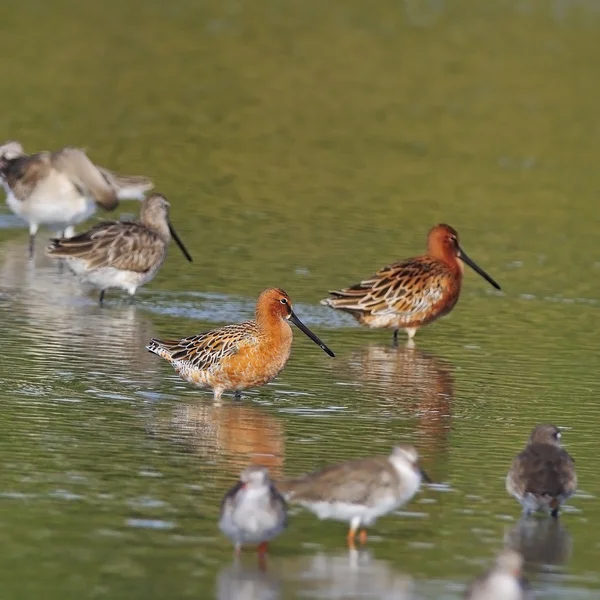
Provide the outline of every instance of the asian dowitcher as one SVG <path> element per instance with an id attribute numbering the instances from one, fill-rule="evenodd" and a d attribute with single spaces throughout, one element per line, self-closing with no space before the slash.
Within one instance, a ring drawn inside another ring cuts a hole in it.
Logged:
<path id="1" fill-rule="evenodd" d="M 280 482 L 277 486 L 288 502 L 301 505 L 315 514 L 321 519 L 333 519 L 350 523 L 347 538 L 348 546 L 354 549 L 357 530 L 362 527 L 358 538 L 363 545 L 366 541 L 367 535 L 365 528 L 371 525 L 380 517 L 391 512 L 409 501 L 419 489 L 422 479 L 429 482 L 429 478 L 418 464 L 418 454 L 414 446 L 403 444 L 395 447 L 389 456 L 378 456 L 335 464 L 301 477 Z"/>
<path id="2" fill-rule="evenodd" d="M 294 324 L 330 356 L 335 357 L 334 353 L 300 321 L 294 312 L 290 298 L 283 290 L 274 288 L 265 290 L 259 297 L 256 305 L 255 320 L 230 325 L 179 340 L 163 341 L 152 339 L 147 349 L 168 361 L 183 380 L 198 386 L 212 388 L 217 401 L 225 391 L 234 391 L 238 398 L 242 390 L 266 384 L 278 375 L 289 359 L 293 336 L 288 320 Z"/>
<path id="3" fill-rule="evenodd" d="M 246 468 L 241 474 L 239 482 L 227 492 L 222 501 L 220 513 L 219 526 L 222 532 L 234 542 L 236 555 L 241 552 L 242 545 L 249 544 L 257 544 L 257 550 L 261 558 L 267 551 L 269 541 L 279 535 L 287 526 L 287 506 L 285 500 L 272 483 L 265 467 L 253 465 Z"/>
<path id="4" fill-rule="evenodd" d="M 65 259 L 70 268 L 85 281 L 100 289 L 99 303 L 103 303 L 105 291 L 110 288 L 118 288 L 126 290 L 132 297 L 138 288 L 151 280 L 160 268 L 166 256 L 169 241 L 172 236 L 189 262 L 193 260 L 170 223 L 169 216 L 169 203 L 165 197 L 159 194 L 153 194 L 142 202 L 140 221 L 117 221 L 100 223 L 89 230 L 71 238 L 53 239 L 46 252 L 50 257 Z"/>
<path id="5" fill-rule="evenodd" d="M 350 313 L 360 324 L 373 328 L 390 328 L 394 330 L 394 342 L 397 343 L 398 329 L 404 329 L 411 341 L 419 328 L 449 313 L 458 302 L 464 270 L 463 262 L 468 265 L 497 289 L 501 288 L 489 275 L 469 258 L 459 244 L 458 232 L 448 225 L 440 224 L 430 230 L 427 243 L 427 254 L 394 263 L 381 269 L 371 277 L 351 287 L 329 292 L 332 297 L 321 300 L 322 304 Z"/>
<path id="6" fill-rule="evenodd" d="M 29 155 L 25 153 L 20 143 L 12 141 L 0 146 L 0 178 L 5 189 L 7 202 L 11 210 L 29 224 L 29 253 L 32 258 L 34 254 L 35 236 L 40 225 L 47 226 L 59 232 L 65 237 L 71 237 L 74 232 L 73 226 L 91 217 L 98 205 L 106 210 L 113 210 L 122 198 L 142 199 L 145 192 L 153 187 L 152 181 L 144 177 L 118 175 L 93 163 L 82 149 L 67 147 L 55 152 L 41 152 Z"/>
<path id="7" fill-rule="evenodd" d="M 523 563 L 523 557 L 517 552 L 511 549 L 505 549 L 496 557 L 494 568 L 474 579 L 465 591 L 464 598 L 470 600 L 528 600 L 534 598 L 529 585 L 522 573 Z"/>
<path id="8" fill-rule="evenodd" d="M 558 427 L 548 424 L 543 424 L 535 427 L 530 435 L 526 447 L 514 460 L 511 466 L 506 479 L 506 490 L 522 504 L 524 514 L 528 515 L 534 512 L 550 512 L 553 517 L 558 517 L 559 510 L 562 504 L 575 493 L 577 486 L 577 478 L 573 459 L 561 446 L 560 440 L 561 434 Z"/>

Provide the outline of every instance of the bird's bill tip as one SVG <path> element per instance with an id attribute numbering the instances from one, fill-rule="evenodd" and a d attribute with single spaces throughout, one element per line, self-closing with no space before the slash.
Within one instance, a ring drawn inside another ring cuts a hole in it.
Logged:
<path id="1" fill-rule="evenodd" d="M 169 221 L 168 227 L 169 225 L 169 230 L 174 240 L 177 244 L 184 255 L 189 262 L 194 262 L 191 256 L 183 243 L 170 222 Z"/>
<path id="2" fill-rule="evenodd" d="M 335 355 L 332 350 L 319 339 L 308 327 L 303 324 L 292 310 L 288 319 L 295 325 L 308 337 L 322 349 L 328 355 L 334 359 Z"/>
<path id="3" fill-rule="evenodd" d="M 501 290 L 500 285 L 488 274 L 480 267 L 464 252 L 462 248 L 459 248 L 459 258 L 466 264 L 483 278 L 489 283 L 496 289 Z"/>

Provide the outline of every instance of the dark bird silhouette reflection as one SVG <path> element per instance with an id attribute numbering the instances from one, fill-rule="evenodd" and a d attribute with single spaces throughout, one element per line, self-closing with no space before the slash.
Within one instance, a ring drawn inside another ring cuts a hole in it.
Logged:
<path id="1" fill-rule="evenodd" d="M 379 402 L 388 409 L 392 404 L 398 412 L 407 412 L 407 417 L 415 420 L 414 442 L 424 451 L 423 465 L 426 469 L 435 464 L 436 477 L 444 476 L 440 471 L 440 465 L 448 456 L 453 404 L 455 392 L 454 387 L 453 366 L 448 362 L 418 348 L 410 345 L 395 347 L 387 345 L 368 345 L 354 352 L 341 367 L 360 388 L 370 388 L 375 391 Z"/>
<path id="2" fill-rule="evenodd" d="M 527 571 L 541 573 L 547 571 L 549 567 L 564 565 L 569 560 L 572 550 L 572 539 L 569 532 L 559 519 L 528 517 L 523 516 L 519 521 L 516 526 L 507 532 L 505 539 L 507 545 L 521 553 L 525 560 Z"/>

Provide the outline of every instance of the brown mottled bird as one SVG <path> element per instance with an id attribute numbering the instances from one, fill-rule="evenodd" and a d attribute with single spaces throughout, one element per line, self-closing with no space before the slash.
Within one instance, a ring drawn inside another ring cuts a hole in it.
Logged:
<path id="1" fill-rule="evenodd" d="M 119 200 L 128 198 L 143 199 L 144 193 L 153 187 L 152 181 L 145 177 L 118 175 L 93 163 L 82 149 L 69 147 L 53 152 L 45 151 L 27 155 L 20 143 L 12 141 L 0 146 L 0 178 L 7 195 L 7 203 L 11 210 L 29 224 L 30 240 L 29 247 L 30 257 L 34 254 L 35 235 L 40 225 L 51 227 L 69 238 L 73 235 L 73 226 L 89 218 L 99 206 L 106 210 L 114 210 Z"/>
<path id="2" fill-rule="evenodd" d="M 212 388 L 215 401 L 219 401 L 224 391 L 234 391 L 236 397 L 240 397 L 241 391 L 266 384 L 276 377 L 285 366 L 290 356 L 293 336 L 290 322 L 294 324 L 326 353 L 331 357 L 336 356 L 296 315 L 292 307 L 292 301 L 286 292 L 277 288 L 271 288 L 264 291 L 257 300 L 254 320 L 229 325 L 178 340 L 164 340 L 152 339 L 147 347 L 149 351 L 167 360 L 182 379 L 197 386 Z"/>
<path id="3" fill-rule="evenodd" d="M 386 328 L 394 330 L 394 342 L 396 343 L 399 328 L 405 330 L 411 341 L 419 328 L 449 313 L 458 301 L 463 277 L 464 263 L 468 265 L 497 289 L 501 288 L 488 274 L 471 260 L 460 246 L 457 231 L 448 225 L 439 223 L 429 231 L 427 242 L 427 254 L 394 263 L 381 269 L 372 276 L 351 287 L 330 291 L 331 297 L 320 301 L 324 305 L 349 313 L 361 324 L 373 328 Z"/>
<path id="4" fill-rule="evenodd" d="M 102 305 L 106 289 L 119 288 L 128 291 L 132 297 L 138 288 L 151 280 L 160 268 L 166 256 L 168 244 L 172 236 L 190 263 L 191 257 L 169 221 L 169 203 L 165 197 L 159 194 L 153 194 L 142 202 L 140 221 L 117 221 L 100 223 L 87 231 L 68 239 L 53 239 L 46 253 L 53 258 L 64 258 L 75 274 L 80 275 L 83 281 L 88 282 L 101 290 L 99 300 Z"/>
<path id="5" fill-rule="evenodd" d="M 553 517 L 557 517 L 561 505 L 576 492 L 577 484 L 577 478 L 573 459 L 561 446 L 560 442 L 561 434 L 559 428 L 554 425 L 544 424 L 535 427 L 530 435 L 525 449 L 515 458 L 507 475 L 506 482 L 506 490 L 522 504 L 524 514 L 530 514 L 537 511 L 550 512 Z"/>

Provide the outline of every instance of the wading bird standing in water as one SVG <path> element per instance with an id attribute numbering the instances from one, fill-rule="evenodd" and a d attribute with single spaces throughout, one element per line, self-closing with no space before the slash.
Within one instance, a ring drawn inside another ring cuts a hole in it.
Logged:
<path id="1" fill-rule="evenodd" d="M 284 367 L 290 357 L 293 334 L 289 322 L 294 324 L 330 356 L 335 357 L 334 353 L 298 319 L 292 308 L 291 299 L 282 289 L 266 289 L 259 297 L 256 305 L 255 320 L 230 325 L 179 340 L 162 341 L 154 338 L 146 348 L 168 361 L 182 379 L 197 386 L 211 388 L 217 401 L 225 391 L 234 391 L 237 398 L 242 390 L 263 385 L 274 379 Z"/>
<path id="2" fill-rule="evenodd" d="M 7 203 L 10 209 L 29 224 L 29 255 L 33 258 L 35 246 L 35 236 L 40 225 L 48 226 L 67 238 L 74 234 L 73 227 L 91 216 L 98 206 L 106 210 L 113 210 L 121 199 L 143 199 L 144 193 L 154 186 L 149 178 L 134 176 L 121 176 L 94 164 L 82 149 L 67 147 L 55 152 L 41 152 L 29 155 L 25 153 L 20 143 L 12 141 L 0 146 L 0 180 L 5 188 Z"/>
<path id="3" fill-rule="evenodd" d="M 378 518 L 395 510 L 410 500 L 419 489 L 422 480 L 431 481 L 419 465 L 417 450 L 411 445 L 403 444 L 395 447 L 390 455 L 348 461 L 326 467 L 320 470 L 297 478 L 279 482 L 277 487 L 289 503 L 299 505 L 311 511 L 321 519 L 333 519 L 349 523 L 347 542 L 350 548 L 355 548 L 355 538 L 360 527 L 359 539 L 362 544 L 366 543 L 367 536 L 366 527 L 373 525 Z"/>
<path id="4" fill-rule="evenodd" d="M 222 500 L 219 523 L 220 530 L 235 543 L 235 554 L 239 555 L 244 544 L 256 544 L 260 562 L 264 562 L 264 556 L 267 551 L 269 542 L 283 531 L 287 525 L 287 506 L 284 499 L 270 480 L 267 468 L 260 466 L 250 466 L 243 471 L 237 484 L 228 491 Z"/>
<path id="5" fill-rule="evenodd" d="M 394 343 L 397 343 L 398 329 L 404 329 L 411 341 L 419 328 L 449 313 L 457 303 L 460 293 L 465 262 L 499 291 L 500 286 L 482 269 L 468 257 L 460 245 L 457 231 L 448 225 L 440 224 L 430 229 L 427 242 L 427 254 L 397 262 L 383 268 L 372 276 L 351 287 L 329 292 L 332 296 L 321 301 L 324 305 L 349 313 L 361 324 L 373 328 L 386 328 L 394 330 Z"/>
<path id="6" fill-rule="evenodd" d="M 99 300 L 102 305 L 106 289 L 113 288 L 123 289 L 133 296 L 138 288 L 151 280 L 156 274 L 165 259 L 169 242 L 173 238 L 190 263 L 192 258 L 171 225 L 169 218 L 169 203 L 165 197 L 159 194 L 153 194 L 142 202 L 140 221 L 117 221 L 100 223 L 89 230 L 71 238 L 53 239 L 46 252 L 50 257 L 65 259 L 72 271 L 81 277 L 82 281 L 90 283 L 101 290 Z"/>
<path id="7" fill-rule="evenodd" d="M 534 512 L 550 512 L 553 517 L 558 517 L 559 510 L 562 504 L 575 493 L 577 486 L 577 478 L 573 459 L 561 446 L 561 434 L 559 428 L 554 425 L 545 424 L 536 426 L 530 435 L 525 449 L 517 455 L 512 464 L 506 479 L 506 490 L 522 504 L 524 514 L 528 515 Z"/>

